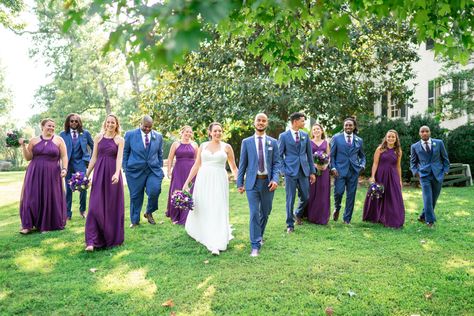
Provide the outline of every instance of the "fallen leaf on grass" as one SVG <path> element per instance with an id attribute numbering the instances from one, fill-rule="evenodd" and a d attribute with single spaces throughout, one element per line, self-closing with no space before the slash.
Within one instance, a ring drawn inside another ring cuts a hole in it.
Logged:
<path id="1" fill-rule="evenodd" d="M 433 293 L 431 292 L 426 292 L 424 295 L 425 299 L 429 300 L 432 299 Z"/>
<path id="2" fill-rule="evenodd" d="M 92 268 L 88 270 L 93 273 L 94 273 L 98 271 L 98 269 L 96 268 Z"/>
<path id="3" fill-rule="evenodd" d="M 160 226 L 162 224 L 164 224 L 164 221 L 159 221 Z"/>
<path id="4" fill-rule="evenodd" d="M 421 244 L 425 244 L 427 242 L 425 240 L 421 240 L 420 242 Z"/>
<path id="5" fill-rule="evenodd" d="M 326 249 L 329 251 L 332 251 L 336 249 L 331 247 Z"/>
<path id="6" fill-rule="evenodd" d="M 165 302 L 161 304 L 161 306 L 166 307 L 174 307 L 174 303 L 172 299 L 170 299 Z"/>
<path id="7" fill-rule="evenodd" d="M 348 297 L 352 297 L 356 295 L 356 293 L 351 290 L 350 290 L 346 293 L 350 296 Z"/>
<path id="8" fill-rule="evenodd" d="M 332 307 L 327 307 L 325 310 L 326 315 L 331 316 L 333 315 L 334 311 Z"/>
<path id="9" fill-rule="evenodd" d="M 209 262 L 209 260 L 205 260 L 204 263 L 204 264 L 208 264 Z"/>

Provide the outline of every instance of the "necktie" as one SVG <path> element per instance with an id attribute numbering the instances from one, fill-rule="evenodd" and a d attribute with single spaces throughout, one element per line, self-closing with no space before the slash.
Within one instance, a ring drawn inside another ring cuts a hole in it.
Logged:
<path id="1" fill-rule="evenodd" d="M 264 167 L 264 162 L 263 147 L 262 138 L 260 135 L 258 138 L 258 168 L 259 172 L 264 172 L 265 168 Z"/>
<path id="2" fill-rule="evenodd" d="M 426 142 L 425 140 L 424 145 L 425 143 L 425 149 L 427 153 L 431 153 L 431 151 L 430 147 L 427 140 Z"/>
<path id="3" fill-rule="evenodd" d="M 75 131 L 73 131 L 73 142 L 76 143 L 77 139 L 77 132 Z"/>
<path id="4" fill-rule="evenodd" d="M 149 146 L 149 139 L 148 134 L 145 134 L 145 148 L 147 149 Z"/>
<path id="5" fill-rule="evenodd" d="M 295 132 L 295 142 L 298 143 L 299 143 L 300 139 L 299 136 L 299 132 Z"/>
<path id="6" fill-rule="evenodd" d="M 351 146 L 352 142 L 351 144 L 351 136 L 348 135 L 347 138 L 347 145 Z"/>

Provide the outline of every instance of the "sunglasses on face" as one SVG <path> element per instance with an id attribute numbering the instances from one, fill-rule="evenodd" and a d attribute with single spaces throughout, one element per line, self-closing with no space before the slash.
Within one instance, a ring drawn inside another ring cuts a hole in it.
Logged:
<path id="1" fill-rule="evenodd" d="M 79 121 L 77 120 L 70 120 L 70 123 L 79 123 Z"/>

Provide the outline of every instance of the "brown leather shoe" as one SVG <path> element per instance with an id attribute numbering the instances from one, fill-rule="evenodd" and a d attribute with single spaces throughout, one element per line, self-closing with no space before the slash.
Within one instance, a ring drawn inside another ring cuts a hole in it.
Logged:
<path id="1" fill-rule="evenodd" d="M 338 220 L 340 211 L 335 210 L 333 214 L 333 220 L 336 221 Z"/>
<path id="2" fill-rule="evenodd" d="M 428 228 L 433 228 L 433 226 L 434 228 L 433 223 L 429 223 L 427 222 L 426 224 Z"/>
<path id="3" fill-rule="evenodd" d="M 295 216 L 295 221 L 297 225 L 303 225 L 303 223 L 302 218 L 301 218 L 297 216 Z"/>
<path id="4" fill-rule="evenodd" d="M 422 223 L 425 223 L 425 219 L 424 218 L 420 216 L 420 217 L 417 218 L 418 221 Z"/>
<path id="5" fill-rule="evenodd" d="M 150 214 L 148 213 L 144 213 L 144 217 L 147 219 L 150 224 L 155 225 L 156 223 L 151 213 Z"/>

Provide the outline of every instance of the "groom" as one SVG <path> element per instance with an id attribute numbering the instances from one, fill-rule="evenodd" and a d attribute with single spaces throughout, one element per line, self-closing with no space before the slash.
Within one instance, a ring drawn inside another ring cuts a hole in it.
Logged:
<path id="1" fill-rule="evenodd" d="M 436 219 L 434 212 L 435 206 L 440 193 L 444 177 L 448 173 L 450 164 L 444 144 L 442 140 L 432 138 L 429 126 L 423 126 L 418 130 L 421 140 L 411 145 L 410 168 L 414 176 L 419 177 L 420 183 L 422 188 L 422 192 L 424 208 L 418 220 L 426 223 L 428 227 L 432 227 Z"/>
<path id="2" fill-rule="evenodd" d="M 280 160 L 277 141 L 270 136 L 266 135 L 265 131 L 268 126 L 268 119 L 267 115 L 263 113 L 258 113 L 254 119 L 255 134 L 247 138 L 242 141 L 240 159 L 238 171 L 237 184 L 238 190 L 241 194 L 246 190 L 250 213 L 250 239 L 252 250 L 250 256 L 255 257 L 259 255 L 260 248 L 263 243 L 263 236 L 270 212 L 271 212 L 274 192 L 278 186 L 280 165 Z M 244 174 L 245 176 L 245 188 L 244 185 Z"/>
<path id="3" fill-rule="evenodd" d="M 292 233 L 294 229 L 295 216 L 298 225 L 302 225 L 302 218 L 303 212 L 307 204 L 309 197 L 309 183 L 313 184 L 316 180 L 315 171 L 309 135 L 300 129 L 304 128 L 306 118 L 304 114 L 297 112 L 290 115 L 291 128 L 287 131 L 280 134 L 278 144 L 279 148 L 279 152 L 283 162 L 282 171 L 285 176 L 286 206 L 287 220 L 286 218 L 287 229 L 287 233 Z M 296 190 L 298 191 L 299 201 L 298 207 L 294 216 L 293 213 Z"/>
<path id="4" fill-rule="evenodd" d="M 152 130 L 153 126 L 153 120 L 149 115 L 145 115 L 141 122 L 140 128 L 126 132 L 125 137 L 125 143 L 123 157 L 123 165 L 130 194 L 130 212 L 131 222 L 130 229 L 139 225 L 145 190 L 148 197 L 148 202 L 144 216 L 150 224 L 154 225 L 155 223 L 152 213 L 158 209 L 158 198 L 161 191 L 161 185 L 164 174 L 162 169 L 163 163 L 163 140 L 162 135 Z"/>

